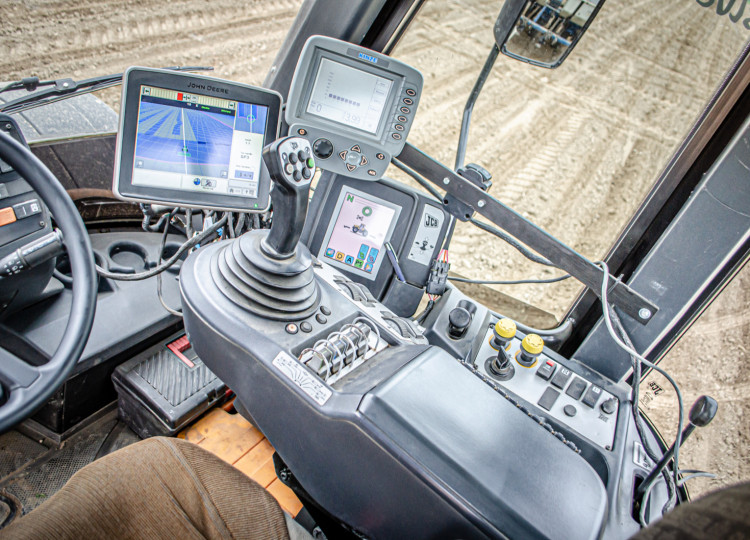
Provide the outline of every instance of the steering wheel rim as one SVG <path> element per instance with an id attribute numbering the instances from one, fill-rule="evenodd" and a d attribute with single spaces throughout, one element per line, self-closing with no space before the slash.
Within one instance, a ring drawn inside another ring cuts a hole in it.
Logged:
<path id="1" fill-rule="evenodd" d="M 80 358 L 91 331 L 95 312 L 97 284 L 93 253 L 87 232 L 75 206 L 62 185 L 46 166 L 26 147 L 0 129 L 0 158 L 10 165 L 36 192 L 50 210 L 63 234 L 72 272 L 72 298 L 70 315 L 61 341 L 51 360 L 40 366 L 31 366 L 0 346 L 0 378 L 8 394 L 6 402 L 0 406 L 0 433 L 5 432 L 30 415 L 48 399 L 66 379 Z"/>

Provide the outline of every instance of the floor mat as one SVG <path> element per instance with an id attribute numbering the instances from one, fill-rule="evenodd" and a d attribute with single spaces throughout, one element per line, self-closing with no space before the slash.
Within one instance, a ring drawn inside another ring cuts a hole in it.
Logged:
<path id="1" fill-rule="evenodd" d="M 140 440 L 128 428 L 123 428 L 114 411 L 67 439 L 59 448 L 49 448 L 19 432 L 13 431 L 0 436 L 0 501 L 4 494 L 11 502 L 15 499 L 20 506 L 20 514 L 26 514 L 38 506 L 59 490 L 76 471 L 112 450 Z"/>

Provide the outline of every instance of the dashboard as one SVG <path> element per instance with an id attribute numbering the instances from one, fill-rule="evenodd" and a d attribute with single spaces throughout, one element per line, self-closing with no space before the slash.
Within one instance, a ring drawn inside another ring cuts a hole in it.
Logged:
<path id="1" fill-rule="evenodd" d="M 651 468 L 634 433 L 628 390 L 573 359 L 563 357 L 522 331 L 505 332 L 502 317 L 450 286 L 423 319 L 413 319 L 441 253 L 452 219 L 439 200 L 383 177 L 388 164 L 404 147 L 422 92 L 422 77 L 416 70 L 380 53 L 322 36 L 312 36 L 303 49 L 286 103 L 273 91 L 206 77 L 133 67 L 125 75 L 113 191 L 124 200 L 163 205 L 265 214 L 274 206 L 271 232 L 259 227 L 235 239 L 203 245 L 182 262 L 179 283 L 185 328 L 196 353 L 221 380 L 227 381 L 309 496 L 333 515 L 363 535 L 375 537 L 560 537 L 573 538 L 626 537 L 638 531 L 630 495 Z M 301 238 L 292 253 L 279 257 L 263 247 L 275 228 L 276 233 Z M 295 190 L 307 219 L 283 214 L 281 173 Z M 33 196 L 0 176 L 0 197 L 12 208 Z M 308 203 L 309 171 L 317 168 L 315 190 Z M 112 259 L 125 250 L 107 245 L 100 250 Z M 267 149 L 282 135 L 279 153 L 274 157 Z M 663 487 L 657 487 L 652 505 L 664 501 Z M 122 291 L 112 288 L 107 297 L 122 299 Z"/>

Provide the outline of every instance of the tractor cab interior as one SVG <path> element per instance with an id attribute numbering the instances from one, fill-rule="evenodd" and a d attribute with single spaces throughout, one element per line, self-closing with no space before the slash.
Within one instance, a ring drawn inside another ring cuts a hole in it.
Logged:
<path id="1" fill-rule="evenodd" d="M 153 436 L 178 437 L 202 446 L 258 482 L 310 533 L 320 537 L 629 538 L 673 508 L 689 501 L 678 451 L 694 430 L 711 423 L 719 405 L 710 395 L 683 405 L 678 386 L 679 420 L 674 440 L 665 440 L 639 409 L 639 382 L 652 370 L 675 382 L 658 362 L 746 262 L 750 248 L 750 194 L 747 179 L 750 62 L 744 49 L 657 182 L 602 262 L 590 260 L 491 194 L 492 178 L 502 183 L 502 172 L 465 162 L 474 107 L 500 54 L 528 63 L 525 69 L 555 68 L 576 57 L 575 46 L 594 22 L 605 0 L 506 0 L 492 29 L 495 40 L 465 105 L 454 165 L 447 165 L 409 141 L 415 120 L 431 98 L 422 71 L 391 54 L 425 2 L 306 0 L 261 87 L 212 77 L 205 67 L 131 67 L 121 74 L 82 81 L 18 81 L 0 107 L 0 468 L 1 525 L 32 512 L 86 464 Z M 536 329 L 514 312 L 501 312 L 455 285 L 469 280 L 451 273 L 448 251 L 457 224 L 470 223 L 507 242 L 527 258 L 583 285 L 578 298 L 556 326 Z M 29 146 L 50 102 L 85 119 L 101 133 Z M 122 84 L 118 115 L 87 92 Z M 394 166 L 411 181 L 389 178 Z"/>

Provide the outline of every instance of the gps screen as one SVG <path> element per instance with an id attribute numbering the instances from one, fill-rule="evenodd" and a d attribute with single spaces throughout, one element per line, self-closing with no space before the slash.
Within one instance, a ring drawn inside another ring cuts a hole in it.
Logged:
<path id="1" fill-rule="evenodd" d="M 385 255 L 383 245 L 390 237 L 400 212 L 400 207 L 347 187 L 341 193 L 334 212 L 335 218 L 329 226 L 321 248 L 321 255 L 330 263 L 374 278 Z"/>
<path id="2" fill-rule="evenodd" d="M 262 151 L 267 125 L 268 107 L 198 94 L 142 85 L 140 89 L 138 118 L 132 180 L 133 185 L 193 192 L 209 192 L 231 196 L 256 198 L 258 193 Z"/>
<path id="3" fill-rule="evenodd" d="M 331 60 L 322 57 L 307 107 L 308 113 L 373 134 L 377 133 L 382 113 L 386 104 L 393 81 Z"/>

